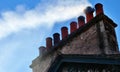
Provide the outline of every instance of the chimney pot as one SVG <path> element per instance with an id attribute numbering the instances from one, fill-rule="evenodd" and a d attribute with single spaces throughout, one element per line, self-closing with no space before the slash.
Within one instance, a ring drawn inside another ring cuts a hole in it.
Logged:
<path id="1" fill-rule="evenodd" d="M 97 3 L 95 6 L 96 11 L 96 15 L 101 14 L 99 13 L 104 13 L 103 9 L 103 5 L 101 3 Z"/>
<path id="2" fill-rule="evenodd" d="M 85 9 L 86 19 L 86 21 L 89 22 L 93 17 L 94 8 L 93 8 L 89 6 Z"/>
<path id="3" fill-rule="evenodd" d="M 52 38 L 51 37 L 47 37 L 46 40 L 46 48 L 48 49 L 52 47 Z"/>
<path id="4" fill-rule="evenodd" d="M 54 33 L 53 35 L 54 41 L 54 45 L 57 45 L 60 41 L 60 34 L 58 33 Z"/>
<path id="5" fill-rule="evenodd" d="M 63 39 L 68 36 L 68 28 L 66 27 L 62 27 L 61 29 L 62 39 Z"/>
<path id="6" fill-rule="evenodd" d="M 84 26 L 85 22 L 85 17 L 83 16 L 79 16 L 78 18 L 78 22 L 79 28 L 83 26 Z"/>
<path id="7" fill-rule="evenodd" d="M 70 33 L 74 32 L 77 28 L 77 22 L 74 21 L 70 23 Z"/>
<path id="8" fill-rule="evenodd" d="M 43 55 L 45 52 L 46 48 L 44 46 L 40 46 L 39 49 L 39 55 Z"/>

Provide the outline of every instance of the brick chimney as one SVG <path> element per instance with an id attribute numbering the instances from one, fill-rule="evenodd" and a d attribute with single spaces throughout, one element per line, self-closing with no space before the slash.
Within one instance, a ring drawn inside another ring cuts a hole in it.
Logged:
<path id="1" fill-rule="evenodd" d="M 85 23 L 85 17 L 83 16 L 79 16 L 78 19 L 78 24 L 79 28 L 83 26 Z"/>
<path id="2" fill-rule="evenodd" d="M 103 9 L 103 5 L 101 3 L 97 3 L 95 6 L 96 11 L 96 15 L 101 14 L 99 13 L 104 13 Z"/>
<path id="3" fill-rule="evenodd" d="M 77 28 L 77 22 L 74 21 L 70 23 L 70 33 L 74 32 Z"/>
<path id="4" fill-rule="evenodd" d="M 52 38 L 51 37 L 47 37 L 46 40 L 46 46 L 47 50 L 52 47 Z"/>
<path id="5" fill-rule="evenodd" d="M 58 33 L 54 33 L 53 35 L 54 41 L 54 45 L 57 45 L 60 41 L 60 34 Z"/>
<path id="6" fill-rule="evenodd" d="M 89 6 L 85 9 L 86 19 L 86 21 L 89 22 L 93 17 L 94 8 L 93 8 Z"/>
<path id="7" fill-rule="evenodd" d="M 68 28 L 66 27 L 62 27 L 61 29 L 62 39 L 63 39 L 68 36 Z"/>

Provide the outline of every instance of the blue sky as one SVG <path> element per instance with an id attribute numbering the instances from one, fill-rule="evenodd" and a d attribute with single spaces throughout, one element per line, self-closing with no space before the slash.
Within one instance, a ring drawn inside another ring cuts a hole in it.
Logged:
<path id="1" fill-rule="evenodd" d="M 120 35 L 119 30 L 120 32 L 120 25 L 119 27 L 120 21 L 120 17 L 119 15 L 120 11 L 119 4 L 119 0 L 115 1 L 101 0 L 0 0 L 0 72 L 32 72 L 32 71 L 29 67 L 29 66 L 34 58 L 36 58 L 39 54 L 38 48 L 42 45 L 45 46 L 45 38 L 49 36 L 52 37 L 52 34 L 56 32 L 59 32 L 60 34 L 60 28 L 63 26 L 67 26 L 69 29 L 69 23 L 74 20 L 76 21 L 77 17 L 80 15 L 84 15 L 83 10 L 88 6 L 93 6 L 93 8 L 96 3 L 102 3 L 104 6 L 104 10 L 105 14 L 111 18 L 118 26 L 116 29 L 117 38 L 120 46 Z"/>

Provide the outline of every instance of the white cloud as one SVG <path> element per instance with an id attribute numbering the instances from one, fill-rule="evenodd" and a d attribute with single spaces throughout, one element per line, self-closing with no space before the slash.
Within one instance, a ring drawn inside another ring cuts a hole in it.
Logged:
<path id="1" fill-rule="evenodd" d="M 32 57 L 32 55 L 31 50 L 35 55 L 34 51 L 35 52 L 33 48 L 36 48 L 38 44 L 35 43 L 37 43 L 41 44 L 45 41 L 41 40 L 44 39 L 45 35 L 49 33 L 56 21 L 57 22 L 64 21 L 72 18 L 77 17 L 80 15 L 83 15 L 83 9 L 87 7 L 85 6 L 92 5 L 87 1 L 89 0 L 47 0 L 47 3 L 46 0 L 42 0 L 41 2 L 32 9 L 26 8 L 25 5 L 20 5 L 16 6 L 16 10 L 12 11 L 14 10 L 5 11 L 1 13 L 0 14 L 0 39 L 4 38 L 8 36 L 13 33 L 17 33 L 19 31 L 29 29 L 33 29 L 37 27 L 43 28 L 42 29 L 42 30 L 38 32 L 42 34 L 40 34 L 40 39 L 36 41 L 29 39 L 25 41 L 24 38 L 21 38 L 19 43 L 19 39 L 14 39 L 14 41 L 10 40 L 5 41 L 5 43 L 0 45 L 0 64 L 1 64 L 0 68 L 0 72 L 7 72 L 8 70 L 11 72 L 21 72 L 20 69 L 21 68 L 27 66 L 25 65 L 30 65 L 28 64 L 29 62 L 31 63 L 30 57 Z M 33 33 L 31 33 L 26 36 L 29 36 L 31 38 L 35 38 L 37 37 L 32 35 L 34 35 Z M 1 39 L 0 41 L 2 41 Z M 12 64 L 12 68 L 11 66 Z M 27 68 L 29 68 L 28 66 Z M 29 72 L 28 70 L 27 72 Z M 21 40 L 22 39 L 24 40 Z M 31 41 L 28 41 L 29 40 Z M 26 42 L 27 41 L 29 42 Z M 26 58 L 27 57 L 29 58 Z"/>
<path id="2" fill-rule="evenodd" d="M 13 33 L 15 33 L 24 29 L 30 29 L 35 28 L 39 26 L 43 26 L 48 28 L 52 28 L 52 27 L 56 21 L 57 22 L 67 20 L 80 15 L 83 15 L 83 9 L 87 7 L 85 6 L 92 5 L 87 1 L 89 0 L 54 0 L 56 1 L 49 0 L 46 2 L 43 0 L 42 2 L 37 5 L 36 6 L 36 7 L 32 9 L 28 9 L 23 5 L 19 5 L 17 6 L 15 11 L 5 11 L 1 13 L 0 22 L 0 39 L 1 39 L 8 36 Z"/>

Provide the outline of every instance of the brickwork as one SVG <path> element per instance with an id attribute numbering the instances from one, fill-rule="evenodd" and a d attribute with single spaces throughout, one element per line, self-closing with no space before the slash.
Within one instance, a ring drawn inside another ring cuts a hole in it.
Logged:
<path id="1" fill-rule="evenodd" d="M 116 35 L 114 36 L 114 35 L 110 34 L 112 31 L 109 31 L 105 29 L 105 26 L 108 26 L 109 25 L 111 26 L 109 23 L 108 24 L 102 21 L 99 24 L 100 24 L 100 32 L 101 32 L 103 39 L 104 42 L 104 52 L 105 52 L 105 54 L 118 54 L 119 53 L 119 50 L 118 50 L 119 49 L 117 44 L 117 42 L 116 42 L 117 40 L 116 40 Z M 115 42 L 113 43 L 113 41 L 110 42 L 109 39 L 114 39 Z M 109 26 L 110 30 L 113 30 L 114 31 L 114 27 L 113 28 L 111 28 Z M 107 33 L 109 33 L 109 35 Z M 113 46 L 114 43 L 114 46 Z M 112 45 L 112 46 L 111 46 Z"/>
<path id="2" fill-rule="evenodd" d="M 33 65 L 30 66 L 33 68 L 33 72 L 47 72 L 47 71 L 49 68 L 51 64 L 54 60 L 56 58 L 56 54 L 50 54 L 45 57 L 40 57 L 40 56 L 34 60 L 33 61 Z"/>
<path id="3" fill-rule="evenodd" d="M 96 25 L 94 25 L 86 31 L 81 34 L 78 36 L 74 38 L 63 47 L 60 51 L 64 54 L 100 54 L 101 52 L 100 51 L 98 37 Z"/>

